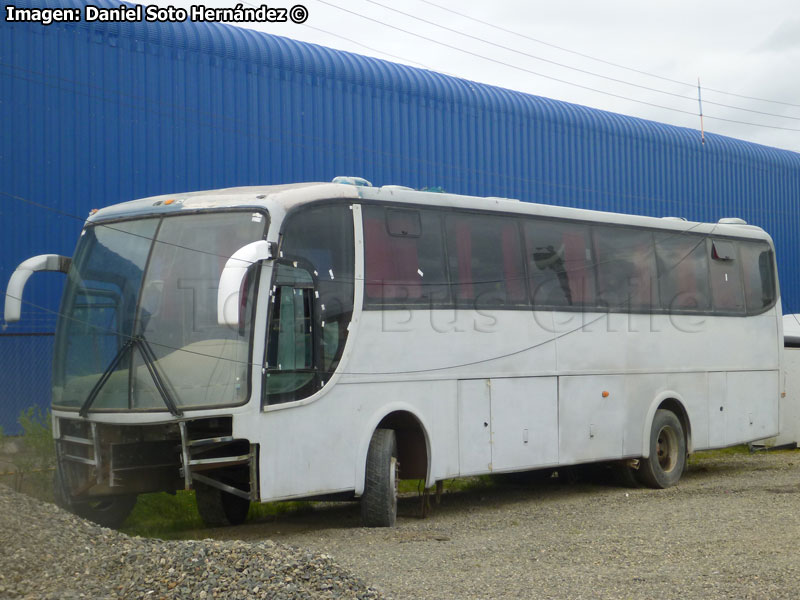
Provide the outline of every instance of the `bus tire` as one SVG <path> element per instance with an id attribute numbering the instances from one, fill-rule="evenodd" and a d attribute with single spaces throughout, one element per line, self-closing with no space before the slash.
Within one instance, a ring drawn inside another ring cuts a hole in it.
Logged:
<path id="1" fill-rule="evenodd" d="M 134 494 L 117 495 L 86 501 L 77 501 L 70 496 L 63 481 L 60 469 L 56 468 L 54 479 L 54 496 L 56 504 L 60 507 L 80 517 L 91 521 L 101 526 L 116 529 L 121 527 L 134 508 L 138 497 Z"/>
<path id="2" fill-rule="evenodd" d="M 61 469 L 57 468 L 53 480 L 53 496 L 55 497 L 56 505 L 82 518 L 112 529 L 119 529 L 128 517 L 136 503 L 136 494 L 122 494 L 118 496 L 109 496 L 92 500 L 78 501 L 71 497 L 64 482 Z"/>
<path id="3" fill-rule="evenodd" d="M 638 469 L 630 465 L 628 459 L 611 463 L 612 476 L 615 483 L 620 486 L 631 488 L 637 488 L 641 486 L 638 475 Z"/>
<path id="4" fill-rule="evenodd" d="M 670 487 L 676 485 L 684 471 L 686 462 L 686 436 L 679 419 L 673 412 L 663 409 L 658 409 L 655 414 L 651 428 L 649 457 L 641 459 L 639 468 L 636 472 L 637 477 L 641 483 L 649 487 L 658 489 Z"/>
<path id="5" fill-rule="evenodd" d="M 249 512 L 250 500 L 225 492 L 217 488 L 197 482 L 194 485 L 196 501 L 199 514 L 204 523 L 210 527 L 219 527 L 243 524 Z"/>
<path id="6" fill-rule="evenodd" d="M 60 468 L 57 466 L 54 473 L 53 486 L 54 501 L 57 506 L 65 510 L 72 512 L 72 507 L 69 494 L 66 487 Z"/>
<path id="7" fill-rule="evenodd" d="M 362 525 L 368 527 L 391 527 L 395 525 L 397 510 L 398 476 L 399 464 L 397 460 L 397 446 L 395 432 L 389 429 L 377 429 L 374 433 L 370 442 L 367 456 L 364 491 L 361 498 L 361 517 Z"/>

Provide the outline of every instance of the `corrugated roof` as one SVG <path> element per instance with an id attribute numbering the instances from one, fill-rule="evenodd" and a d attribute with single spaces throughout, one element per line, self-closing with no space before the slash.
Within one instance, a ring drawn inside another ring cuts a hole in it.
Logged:
<path id="1" fill-rule="evenodd" d="M 264 33 L 217 23 L 82 23 L 57 25 L 51 27 L 76 27 L 95 30 L 159 46 L 206 54 L 263 67 L 294 71 L 299 74 L 335 79 L 354 85 L 373 87 L 450 103 L 457 103 L 474 108 L 555 121 L 566 125 L 625 135 L 659 144 L 696 145 L 699 138 L 699 131 L 605 111 L 476 82 L 439 73 Z M 711 147 L 720 147 L 733 156 L 759 162 L 767 161 L 794 169 L 800 167 L 800 154 L 710 133 L 706 133 L 706 143 Z M 75 0 L 32 2 L 21 0 L 16 6 L 83 7 L 85 3 Z M 112 8 L 119 5 L 109 0 L 100 0 L 93 5 Z"/>

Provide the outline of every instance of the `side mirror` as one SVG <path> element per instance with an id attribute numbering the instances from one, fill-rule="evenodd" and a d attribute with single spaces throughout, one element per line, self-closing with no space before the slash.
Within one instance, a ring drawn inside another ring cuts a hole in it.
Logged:
<path id="1" fill-rule="evenodd" d="M 273 251 L 274 243 L 260 240 L 246 245 L 234 253 L 227 261 L 220 276 L 217 302 L 218 324 L 238 327 L 240 323 L 240 307 L 242 292 L 242 286 L 249 267 L 256 262 L 273 258 Z"/>
<path id="2" fill-rule="evenodd" d="M 67 273 L 71 264 L 71 258 L 53 254 L 34 256 L 22 262 L 13 273 L 8 283 L 5 301 L 4 314 L 4 320 L 9 323 L 20 321 L 23 291 L 28 279 L 36 271 L 46 271 Z"/>

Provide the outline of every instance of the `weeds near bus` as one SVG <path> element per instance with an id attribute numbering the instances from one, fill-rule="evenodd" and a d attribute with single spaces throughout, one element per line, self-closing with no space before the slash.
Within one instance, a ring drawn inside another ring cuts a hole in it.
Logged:
<path id="1" fill-rule="evenodd" d="M 16 491 L 26 493 L 41 500 L 52 501 L 52 474 L 55 464 L 55 451 L 51 427 L 51 419 L 49 411 L 42 411 L 39 407 L 33 406 L 22 411 L 18 419 L 24 435 L 17 437 L 5 436 L 0 429 L 0 444 L 6 454 L 4 462 L 8 466 L 3 468 L 3 479 Z M 11 446 L 16 451 L 12 453 L 5 452 Z"/>
<path id="2" fill-rule="evenodd" d="M 173 495 L 166 493 L 143 494 L 139 496 L 133 511 L 126 521 L 122 531 L 130 535 L 136 535 L 144 537 L 157 537 L 167 539 L 179 539 L 184 536 L 180 533 L 205 527 L 197 511 L 193 492 L 179 491 Z"/>
<path id="3" fill-rule="evenodd" d="M 196 531 L 206 527 L 198 513 L 193 492 L 180 490 L 173 495 L 165 492 L 140 495 L 133 511 L 122 529 L 125 534 L 166 539 L 179 539 L 196 537 Z M 268 520 L 282 514 L 302 514 L 313 510 L 313 504 L 305 501 L 289 501 L 263 504 L 252 503 L 248 515 L 248 521 Z"/>
<path id="4" fill-rule="evenodd" d="M 688 462 L 689 466 L 696 466 L 706 461 L 716 459 L 724 458 L 731 455 L 751 454 L 750 447 L 746 444 L 741 444 L 739 445 L 717 449 L 700 451 L 692 454 L 689 458 Z"/>

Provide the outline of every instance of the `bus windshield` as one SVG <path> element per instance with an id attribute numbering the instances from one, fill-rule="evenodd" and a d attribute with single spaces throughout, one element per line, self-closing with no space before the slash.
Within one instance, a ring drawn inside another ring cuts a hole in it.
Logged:
<path id="1" fill-rule="evenodd" d="M 83 231 L 68 275 L 56 335 L 53 378 L 53 405 L 62 408 L 80 409 L 92 394 L 91 410 L 166 410 L 164 396 L 155 380 L 161 379 L 171 400 L 181 409 L 242 404 L 249 398 L 250 327 L 255 285 L 248 286 L 245 324 L 239 327 L 220 326 L 217 321 L 217 291 L 220 275 L 228 258 L 243 245 L 263 238 L 268 224 L 267 215 L 250 211 L 166 216 L 90 225 Z M 142 352 L 146 345 L 150 360 Z"/>

